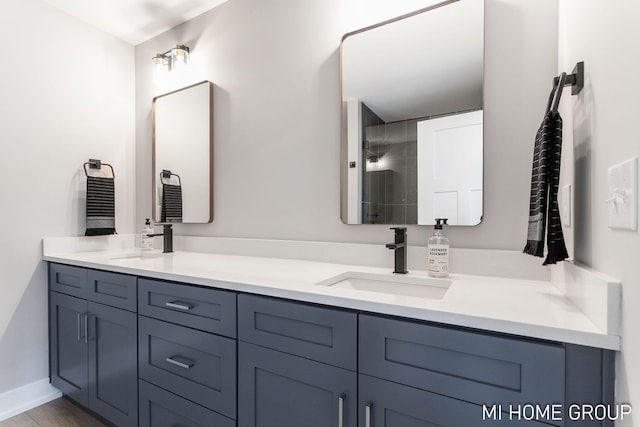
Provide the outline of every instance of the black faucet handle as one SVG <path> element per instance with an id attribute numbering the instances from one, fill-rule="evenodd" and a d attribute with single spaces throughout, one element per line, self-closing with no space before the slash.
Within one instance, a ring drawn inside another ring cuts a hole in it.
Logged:
<path id="1" fill-rule="evenodd" d="M 406 235 L 407 227 L 391 227 L 390 229 L 395 231 L 395 243 L 404 243 L 406 240 Z"/>

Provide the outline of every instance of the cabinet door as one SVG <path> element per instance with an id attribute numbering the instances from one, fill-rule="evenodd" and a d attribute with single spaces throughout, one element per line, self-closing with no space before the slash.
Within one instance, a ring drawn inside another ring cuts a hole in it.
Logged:
<path id="1" fill-rule="evenodd" d="M 359 427 L 438 427 L 485 426 L 489 427 L 514 426 L 544 427 L 549 425 L 524 417 L 520 419 L 511 419 L 498 411 L 492 411 L 481 406 L 433 393 L 428 392 L 392 382 L 360 374 L 359 379 Z"/>
<path id="2" fill-rule="evenodd" d="M 355 427 L 356 419 L 356 389 L 357 377 L 355 372 L 294 356 L 239 341 L 239 379 L 238 426 L 243 427 Z"/>
<path id="3" fill-rule="evenodd" d="M 101 304 L 89 302 L 88 307 L 90 313 L 88 333 L 89 349 L 89 408 L 120 427 L 131 426 L 137 426 L 138 407 L 137 402 L 137 317 L 134 313 Z"/>
<path id="4" fill-rule="evenodd" d="M 50 336 L 50 367 L 51 383 L 65 394 L 86 407 L 88 404 L 88 365 L 85 323 L 87 312 L 87 301 L 55 292 L 50 292 L 49 326 Z"/>
<path id="5" fill-rule="evenodd" d="M 502 408 L 531 404 L 541 407 L 565 404 L 565 379 L 566 373 L 565 350 L 562 345 L 440 326 L 418 322 L 393 319 L 378 316 L 360 315 L 359 372 L 398 383 L 404 384 L 478 405 L 501 404 Z M 560 421 L 549 414 L 549 423 L 563 425 Z"/>

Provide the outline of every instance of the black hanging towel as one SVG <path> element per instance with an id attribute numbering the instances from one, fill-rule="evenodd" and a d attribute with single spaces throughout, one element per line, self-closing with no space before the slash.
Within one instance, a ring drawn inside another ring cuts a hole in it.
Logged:
<path id="1" fill-rule="evenodd" d="M 554 264 L 567 258 L 568 255 L 564 240 L 557 198 L 560 174 L 560 167 L 562 140 L 562 119 L 557 109 L 566 76 L 563 72 L 550 93 L 545 116 L 536 134 L 532 172 L 530 203 L 527 242 L 523 252 L 535 256 L 544 257 L 544 239 L 546 230 L 547 250 L 547 256 L 542 265 Z"/>
<path id="2" fill-rule="evenodd" d="M 102 163 L 98 160 L 91 159 L 90 161 L 84 164 L 85 173 L 87 178 L 86 211 L 86 227 L 85 236 L 107 235 L 116 234 L 115 223 L 115 189 L 113 169 L 109 164 Z"/>
<path id="3" fill-rule="evenodd" d="M 167 170 L 163 170 L 161 173 L 162 191 L 161 216 L 161 222 L 182 222 L 182 193 L 181 180 L 179 176 Z"/>

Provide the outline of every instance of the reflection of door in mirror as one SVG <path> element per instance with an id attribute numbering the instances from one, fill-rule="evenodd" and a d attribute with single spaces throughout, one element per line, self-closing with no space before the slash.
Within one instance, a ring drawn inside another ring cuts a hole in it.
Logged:
<path id="1" fill-rule="evenodd" d="M 434 224 L 434 217 L 448 217 L 453 225 L 477 225 L 482 218 L 483 122 L 484 1 L 480 0 L 450 0 L 392 20 L 344 35 L 341 48 L 342 128 L 342 220 L 349 224 Z M 458 130 L 435 130 L 450 117 L 473 117 L 480 118 L 472 128 L 476 138 L 472 151 L 460 148 L 460 137 L 466 137 L 466 125 L 458 124 Z M 439 135 L 431 150 L 430 167 L 419 159 L 426 152 L 417 134 L 428 134 L 426 122 L 435 126 L 430 132 Z M 473 171 L 474 181 L 471 189 L 466 173 Z"/>
<path id="2" fill-rule="evenodd" d="M 417 215 L 419 224 L 428 223 L 436 218 L 448 218 L 449 225 L 475 225 L 480 223 L 482 214 L 482 164 L 477 160 L 482 158 L 483 146 L 483 111 L 477 111 L 421 121 L 417 123 L 417 174 L 418 200 Z"/>
<path id="3" fill-rule="evenodd" d="M 213 101 L 213 83 L 206 81 L 154 98 L 152 111 L 153 133 L 153 180 L 154 184 L 153 205 L 154 221 L 168 222 L 201 223 L 213 222 L 213 119 L 212 115 Z"/>

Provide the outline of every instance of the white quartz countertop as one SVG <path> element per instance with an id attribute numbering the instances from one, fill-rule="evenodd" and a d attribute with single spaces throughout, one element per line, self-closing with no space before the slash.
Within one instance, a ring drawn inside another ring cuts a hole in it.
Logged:
<path id="1" fill-rule="evenodd" d="M 394 276 L 390 269 L 362 266 L 310 261 L 190 252 L 177 252 L 170 254 L 154 253 L 150 256 L 139 256 L 131 250 L 84 252 L 53 252 L 45 250 L 44 259 L 48 261 L 231 290 L 285 298 L 294 300 L 405 317 L 547 340 L 618 350 L 620 346 L 620 337 L 602 330 L 552 282 L 468 275 L 451 275 L 452 284 L 442 299 L 421 298 L 323 286 L 318 283 L 348 272 L 374 273 Z M 407 276 L 428 277 L 425 271 L 412 271 Z"/>

